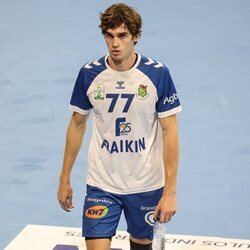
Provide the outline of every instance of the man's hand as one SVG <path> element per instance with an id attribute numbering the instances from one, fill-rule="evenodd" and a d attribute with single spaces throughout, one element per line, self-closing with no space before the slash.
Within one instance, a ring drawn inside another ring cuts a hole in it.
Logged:
<path id="1" fill-rule="evenodd" d="M 71 187 L 69 182 L 66 182 L 60 181 L 58 190 L 57 194 L 58 200 L 60 204 L 60 205 L 65 211 L 70 212 L 71 209 L 74 208 L 72 203 L 73 191 Z"/>
<path id="2" fill-rule="evenodd" d="M 176 198 L 175 194 L 166 194 L 168 195 L 163 195 L 158 204 L 155 210 L 154 215 L 155 220 L 159 220 L 161 223 L 165 223 L 170 221 L 172 217 L 176 212 Z"/>

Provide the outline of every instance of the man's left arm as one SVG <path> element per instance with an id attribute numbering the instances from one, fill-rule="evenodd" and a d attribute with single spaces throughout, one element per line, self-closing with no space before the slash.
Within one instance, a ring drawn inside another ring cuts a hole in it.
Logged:
<path id="1" fill-rule="evenodd" d="M 177 208 L 176 207 L 176 186 L 178 167 L 179 153 L 178 130 L 178 126 L 177 119 L 176 115 L 172 115 L 164 118 L 159 118 L 159 122 L 161 126 L 162 130 L 163 144 L 163 159 L 164 163 L 165 183 L 162 197 L 159 202 L 156 208 L 154 215 L 156 219 L 160 214 L 160 222 L 166 222 L 170 221 L 172 217 L 175 213 Z"/>

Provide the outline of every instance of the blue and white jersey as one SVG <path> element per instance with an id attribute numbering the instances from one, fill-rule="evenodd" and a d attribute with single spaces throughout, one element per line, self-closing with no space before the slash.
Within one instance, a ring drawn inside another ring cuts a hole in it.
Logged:
<path id="1" fill-rule="evenodd" d="M 174 85 L 168 70 L 163 64 L 142 56 L 138 54 L 137 61 L 133 67 L 127 71 L 116 71 L 109 67 L 107 60 L 108 55 L 82 67 L 77 78 L 70 103 L 70 110 L 86 115 L 93 111 L 93 127 L 92 136 L 89 147 L 88 161 L 87 184 L 98 187 L 109 192 L 121 194 L 128 194 L 151 191 L 159 188 L 164 185 L 162 142 L 161 130 L 159 125 L 158 118 L 163 118 L 178 113 L 181 109 L 179 99 Z"/>

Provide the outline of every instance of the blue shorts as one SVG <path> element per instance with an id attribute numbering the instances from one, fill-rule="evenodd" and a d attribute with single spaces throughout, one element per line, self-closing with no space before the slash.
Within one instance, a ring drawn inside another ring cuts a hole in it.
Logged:
<path id="1" fill-rule="evenodd" d="M 152 241 L 153 237 L 153 226 L 154 222 L 153 215 L 155 209 L 162 195 L 163 188 L 152 191 L 126 195 L 122 195 L 110 193 L 98 188 L 87 185 L 87 193 L 85 200 L 83 211 L 83 225 L 82 227 L 83 237 L 96 238 L 110 238 L 115 235 L 122 211 L 124 211 L 125 218 L 127 223 L 127 230 L 130 235 L 136 238 L 141 239 L 146 238 Z"/>

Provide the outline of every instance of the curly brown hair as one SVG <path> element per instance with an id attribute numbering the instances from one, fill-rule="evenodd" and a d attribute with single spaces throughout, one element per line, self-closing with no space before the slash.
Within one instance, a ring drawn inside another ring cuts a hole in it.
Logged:
<path id="1" fill-rule="evenodd" d="M 126 26 L 133 37 L 137 36 L 141 36 L 141 33 L 142 19 L 138 12 L 132 7 L 127 5 L 123 3 L 118 3 L 112 5 L 108 8 L 102 13 L 100 13 L 100 18 L 101 22 L 99 26 L 101 29 L 103 34 L 105 34 L 108 29 L 114 29 L 118 27 L 123 24 Z"/>

